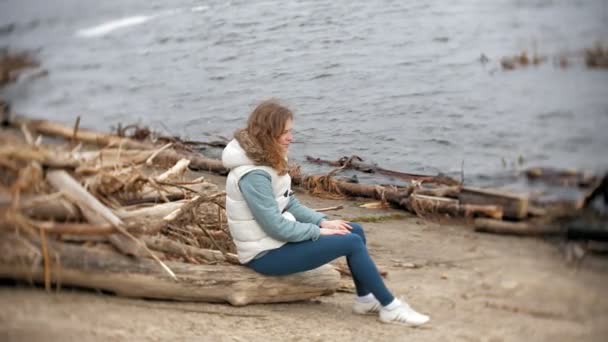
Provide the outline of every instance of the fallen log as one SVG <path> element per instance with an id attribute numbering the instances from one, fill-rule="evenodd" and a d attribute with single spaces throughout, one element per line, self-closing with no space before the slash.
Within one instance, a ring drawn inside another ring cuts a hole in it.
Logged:
<path id="1" fill-rule="evenodd" d="M 24 125 L 32 132 L 53 136 L 61 137 L 69 141 L 81 141 L 90 144 L 100 146 L 113 146 L 131 149 L 144 149 L 149 148 L 149 145 L 135 141 L 131 139 L 121 137 L 114 135 L 101 133 L 80 128 L 76 129 L 50 121 L 44 120 L 34 120 L 18 115 L 14 115 L 10 123 L 14 127 L 19 127 Z"/>
<path id="2" fill-rule="evenodd" d="M 446 213 L 455 216 L 464 216 L 468 217 L 479 216 L 484 216 L 498 218 L 503 217 L 503 212 L 501 208 L 494 205 L 461 204 L 455 199 L 433 197 L 416 194 L 412 194 L 417 188 L 413 186 L 409 187 L 392 187 L 386 186 L 357 184 L 336 180 L 327 176 L 303 176 L 294 171 L 291 175 L 293 183 L 302 187 L 314 193 L 326 193 L 350 196 L 355 197 L 366 197 L 387 202 L 415 213 L 422 215 L 432 213 Z"/>
<path id="3" fill-rule="evenodd" d="M 318 158 L 314 158 L 310 156 L 306 156 L 307 161 L 317 164 L 325 164 L 337 167 L 356 170 L 367 173 L 377 173 L 401 179 L 417 181 L 423 183 L 432 183 L 448 185 L 457 185 L 461 183 L 447 176 L 435 176 L 407 173 L 390 170 L 382 168 L 374 164 L 363 163 L 363 159 L 358 156 L 354 155 L 350 157 L 343 157 L 336 161 L 329 161 Z"/>
<path id="4" fill-rule="evenodd" d="M 522 219 L 527 217 L 529 201 L 527 196 L 519 195 L 501 191 L 467 187 L 462 187 L 458 195 L 459 201 L 464 204 L 491 205 L 497 205 L 502 206 L 504 217 L 515 219 Z"/>
<path id="5" fill-rule="evenodd" d="M 187 245 L 168 239 L 161 235 L 157 235 L 155 236 L 146 236 L 142 237 L 142 241 L 144 241 L 149 248 L 163 252 L 176 254 L 185 257 L 189 256 L 198 257 L 211 262 L 215 262 L 222 261 L 231 263 L 236 265 L 240 265 L 237 255 L 230 253 L 223 253 L 217 250 L 205 249 Z"/>
<path id="6" fill-rule="evenodd" d="M 480 216 L 489 217 L 497 219 L 501 219 L 503 215 L 503 211 L 501 207 L 493 205 L 484 205 L 462 204 L 456 199 L 441 197 L 427 196 L 414 193 L 407 200 L 407 206 L 409 210 L 420 216 L 424 216 L 428 214 L 447 214 L 454 217 L 475 217 Z"/>
<path id="7" fill-rule="evenodd" d="M 336 195 L 342 195 L 354 197 L 366 197 L 384 201 L 403 207 L 404 203 L 403 200 L 407 198 L 413 190 L 413 187 L 388 187 L 377 185 L 370 185 L 350 183 L 342 181 L 336 180 L 328 176 L 310 175 L 301 175 L 296 171 L 290 173 L 294 185 L 299 186 L 313 193 L 326 193 Z"/>
<path id="8" fill-rule="evenodd" d="M 237 306 L 259 303 L 289 302 L 308 299 L 335 292 L 339 285 L 340 275 L 329 264 L 310 271 L 285 276 L 264 276 L 242 266 L 228 265 L 193 265 L 176 262 L 166 262 L 177 274 L 177 281 L 171 278 L 160 270 L 151 259 L 134 259 L 115 253 L 101 251 L 69 244 L 60 244 L 50 242 L 49 247 L 51 255 L 58 254 L 60 271 L 50 273 L 52 282 L 95 289 L 107 290 L 121 296 L 142 298 L 165 299 L 183 301 L 224 302 Z M 27 242 L 13 234 L 4 234 L 0 240 L 0 278 L 6 278 L 37 282 L 44 282 L 44 270 L 40 250 L 33 250 Z"/>
<path id="9" fill-rule="evenodd" d="M 26 196 L 21 196 L 18 206 L 22 213 L 29 217 L 43 220 L 66 221 L 78 221 L 82 216 L 78 208 L 59 193 L 54 193 L 54 194 L 34 196 L 30 195 Z M 13 200 L 10 196 L 4 196 L 0 195 L 0 208 L 5 208 L 10 206 Z"/>
<path id="10" fill-rule="evenodd" d="M 482 232 L 486 232 L 500 234 L 530 236 L 545 235 L 558 235 L 563 233 L 563 230 L 556 226 L 542 223 L 524 222 L 512 222 L 499 220 L 478 218 L 474 223 L 475 231 Z"/>

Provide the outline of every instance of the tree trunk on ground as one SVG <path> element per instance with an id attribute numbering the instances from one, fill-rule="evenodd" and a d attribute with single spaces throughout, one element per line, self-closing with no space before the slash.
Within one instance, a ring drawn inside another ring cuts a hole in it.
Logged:
<path id="1" fill-rule="evenodd" d="M 407 180 L 440 184 L 449 185 L 456 185 L 460 184 L 459 182 L 446 176 L 436 176 L 407 173 L 384 169 L 374 164 L 364 163 L 360 157 L 354 155 L 350 157 L 343 157 L 336 161 L 323 160 L 319 158 L 315 158 L 308 156 L 306 157 L 307 161 L 317 164 L 326 164 L 337 167 L 356 170 L 367 173 L 377 173 L 393 177 Z"/>
<path id="2" fill-rule="evenodd" d="M 110 291 L 123 296 L 187 301 L 226 302 L 236 306 L 258 303 L 286 302 L 308 299 L 335 292 L 339 285 L 340 275 L 331 265 L 325 265 L 317 269 L 287 276 L 274 277 L 261 275 L 244 266 L 226 265 L 193 265 L 175 262 L 167 262 L 168 266 L 177 274 L 177 281 L 171 278 L 161 270 L 155 262 L 149 259 L 135 259 L 118 254 L 98 251 L 88 248 L 67 244 L 49 243 L 51 261 L 58 252 L 60 264 L 51 267 L 52 280 L 63 284 Z M 40 282 L 44 281 L 44 269 L 40 252 L 22 239 L 7 233 L 0 235 L 0 277 Z"/>
<path id="3" fill-rule="evenodd" d="M 526 218 L 528 214 L 528 205 L 529 201 L 527 197 L 506 192 L 500 191 L 467 187 L 463 187 L 458 195 L 460 202 L 464 204 L 488 205 L 498 205 L 503 207 L 503 213 L 505 218 L 520 219 Z"/>
<path id="4" fill-rule="evenodd" d="M 414 192 L 407 200 L 407 209 L 413 212 L 420 216 L 424 216 L 427 214 L 447 214 L 453 217 L 472 217 L 481 216 L 499 219 L 503 218 L 503 212 L 502 207 L 494 205 L 485 205 L 461 204 L 458 200 L 444 197 L 439 197 L 420 195 Z"/>
<path id="5" fill-rule="evenodd" d="M 26 215 L 30 217 L 43 220 L 66 221 L 78 221 L 82 216 L 78 208 L 58 193 L 54 193 L 56 194 L 32 196 L 29 195 L 21 197 L 19 205 L 20 210 Z M 12 197 L 6 197 L 0 196 L 0 208 L 10 206 L 12 202 Z"/>
<path id="6" fill-rule="evenodd" d="M 154 236 L 145 236 L 141 238 L 149 248 L 155 250 L 167 253 L 171 253 L 182 256 L 191 256 L 198 257 L 211 262 L 219 261 L 223 261 L 238 265 L 240 265 L 237 255 L 230 253 L 225 254 L 217 250 L 205 249 L 187 245 L 178 242 L 167 238 L 161 235 Z"/>
<path id="7" fill-rule="evenodd" d="M 33 120 L 22 117 L 15 117 L 11 123 L 13 126 L 18 127 L 24 124 L 33 132 L 53 136 L 59 136 L 69 140 L 82 141 L 89 144 L 105 146 L 112 145 L 117 147 L 121 146 L 124 148 L 146 148 L 147 145 L 128 138 L 120 137 L 115 135 L 99 133 L 94 131 L 83 129 L 76 129 L 72 127 L 68 127 L 57 123 L 45 120 Z"/>
<path id="8" fill-rule="evenodd" d="M 373 185 L 357 184 L 340 181 L 330 178 L 328 182 L 323 181 L 328 179 L 327 176 L 319 176 L 317 175 L 307 176 L 291 174 L 293 185 L 298 185 L 307 190 L 314 192 L 319 190 L 336 195 L 342 194 L 347 196 L 358 197 L 365 197 L 379 200 L 383 200 L 404 208 L 404 201 L 411 193 L 414 188 L 394 188 L 377 185 Z"/>

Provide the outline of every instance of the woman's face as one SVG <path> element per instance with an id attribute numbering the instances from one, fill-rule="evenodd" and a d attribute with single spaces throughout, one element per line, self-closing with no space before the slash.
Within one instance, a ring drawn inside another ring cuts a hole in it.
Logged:
<path id="1" fill-rule="evenodd" d="M 293 120 L 289 119 L 286 123 L 282 134 L 279 136 L 278 141 L 279 144 L 283 149 L 286 154 L 288 151 L 289 146 L 293 139 L 293 133 L 292 135 L 293 125 Z"/>

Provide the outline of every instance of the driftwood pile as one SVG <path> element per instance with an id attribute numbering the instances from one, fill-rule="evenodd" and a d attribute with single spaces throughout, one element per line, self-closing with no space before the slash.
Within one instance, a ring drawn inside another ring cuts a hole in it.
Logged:
<path id="1" fill-rule="evenodd" d="M 465 186 L 458 181 L 443 175 L 433 176 L 398 172 L 384 169 L 376 165 L 364 163 L 361 158 L 354 156 L 331 161 L 307 157 L 309 162 L 337 167 L 326 176 L 302 176 L 297 168 L 292 171 L 293 182 L 314 193 L 373 198 L 396 207 L 404 209 L 422 217 L 464 219 L 465 223 L 472 224 L 476 231 L 502 234 L 525 235 L 562 235 L 566 237 L 608 241 L 608 227 L 605 217 L 598 217 L 597 213 L 589 208 L 592 202 L 603 195 L 604 205 L 608 200 L 608 174 L 602 177 L 582 172 L 541 168 L 528 169 L 522 174 L 531 182 L 541 182 L 562 187 L 569 187 L 582 194 L 577 198 L 568 200 L 548 201 L 537 194 L 523 193 L 515 193 L 508 191 Z M 365 185 L 354 182 L 350 179 L 338 179 L 335 174 L 344 169 L 353 169 L 361 172 L 382 174 L 402 180 L 405 186 L 381 185 Z"/>
<path id="2" fill-rule="evenodd" d="M 0 254 L 0 277 L 46 282 L 46 286 L 66 284 L 103 289 L 127 296 L 183 300 L 226 301 L 238 305 L 296 300 L 309 298 L 345 288 L 337 271 L 348 274 L 345 266 L 329 266 L 289 277 L 265 277 L 237 264 L 234 248 L 226 231 L 223 193 L 213 184 L 183 176 L 191 170 L 203 170 L 223 174 L 227 173 L 220 161 L 210 159 L 189 150 L 184 142 L 173 139 L 155 139 L 167 144 L 162 146 L 151 144 L 149 135 L 140 135 L 136 129 L 131 136 L 143 137 L 144 141 L 117 135 L 105 134 L 79 129 L 78 120 L 73 128 L 43 120 L 30 120 L 4 113 L 3 124 L 12 128 L 0 130 L 0 175 L 1 241 L 4 253 Z M 337 168 L 326 175 L 302 175 L 298 166 L 291 170 L 293 183 L 315 194 L 337 197 L 368 197 L 422 216 L 460 218 L 473 224 L 478 231 L 524 235 L 564 235 L 593 240 L 606 240 L 605 229 L 586 231 L 587 227 L 566 227 L 558 219 L 564 217 L 575 217 L 598 195 L 606 197 L 607 181 L 594 176 L 537 169 L 528 170 L 527 177 L 588 189 L 588 194 L 575 203 L 546 206 L 527 195 L 469 187 L 449 177 L 411 174 L 392 171 L 363 163 L 359 158 L 351 157 L 332 162 L 309 158 L 310 162 L 331 164 Z M 338 173 L 347 168 L 380 173 L 404 180 L 405 186 L 359 184 L 338 177 Z M 54 137 L 54 144 L 44 144 L 50 137 Z"/>
<path id="3" fill-rule="evenodd" d="M 72 129 L 52 122 L 13 117 L 5 111 L 0 133 L 0 277 L 45 283 L 47 288 L 64 284 L 107 290 L 124 296 L 216 302 L 228 302 L 234 305 L 300 300 L 334 292 L 339 286 L 340 274 L 329 265 L 311 271 L 284 277 L 265 277 L 239 265 L 227 228 L 224 208 L 225 194 L 214 184 L 201 177 L 193 179 L 188 167 L 223 172 L 221 163 L 176 147 L 171 143 L 160 146 L 127 138 L 79 129 L 78 121 Z"/>

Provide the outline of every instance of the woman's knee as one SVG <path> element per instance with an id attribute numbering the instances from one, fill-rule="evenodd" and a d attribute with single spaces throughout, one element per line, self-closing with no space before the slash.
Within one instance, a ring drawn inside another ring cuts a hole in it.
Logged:
<path id="1" fill-rule="evenodd" d="M 364 243 L 366 242 L 365 234 L 362 226 L 358 223 L 349 223 L 349 224 L 352 228 L 351 233 L 355 234 L 359 236 L 360 236 Z"/>
<path id="2" fill-rule="evenodd" d="M 343 236 L 346 240 L 351 250 L 352 249 L 357 249 L 363 247 L 365 247 L 365 241 L 363 237 L 357 234 L 353 233 L 349 234 Z"/>

